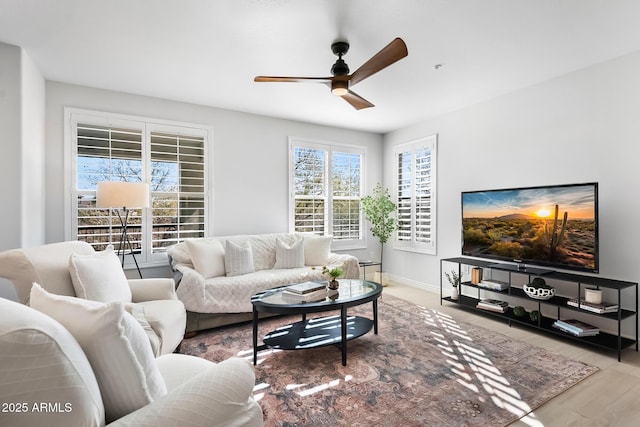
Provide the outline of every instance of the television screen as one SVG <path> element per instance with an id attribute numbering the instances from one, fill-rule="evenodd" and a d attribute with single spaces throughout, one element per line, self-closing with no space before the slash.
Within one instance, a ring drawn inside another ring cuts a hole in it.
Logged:
<path id="1" fill-rule="evenodd" d="M 481 191 L 462 192 L 462 227 L 463 231 L 462 254 L 477 257 L 513 261 L 519 263 L 585 271 L 598 272 L 598 183 L 593 183 L 549 186 Z"/>

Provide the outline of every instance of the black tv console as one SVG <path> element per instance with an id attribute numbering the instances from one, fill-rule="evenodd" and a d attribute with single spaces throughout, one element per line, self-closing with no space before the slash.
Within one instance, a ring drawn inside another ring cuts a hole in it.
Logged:
<path id="1" fill-rule="evenodd" d="M 445 301 L 456 304 L 461 308 L 485 314 L 508 321 L 510 327 L 514 323 L 532 328 L 543 332 L 607 350 L 616 351 L 620 362 L 622 350 L 634 346 L 638 352 L 638 283 L 580 274 L 559 272 L 533 267 L 520 268 L 512 264 L 503 264 L 465 257 L 440 259 L 440 298 L 441 304 Z M 508 276 L 508 289 L 497 291 L 482 288 L 469 282 L 460 283 L 459 299 L 455 300 L 443 294 L 443 279 L 444 273 L 451 270 L 444 267 L 451 264 L 458 267 L 454 269 L 461 278 L 463 265 L 481 268 L 485 271 L 495 270 Z M 561 331 L 553 327 L 554 321 L 570 318 L 576 312 L 598 319 L 598 323 L 612 322 L 617 330 L 616 334 L 603 331 L 594 336 L 579 337 Z M 617 297 L 618 308 L 616 312 L 599 314 L 566 304 L 571 298 L 580 298 L 585 287 L 613 290 Z M 566 283 L 571 290 L 567 296 L 556 295 L 546 301 L 530 298 L 513 280 L 515 275 L 524 275 L 528 284 L 535 277 L 543 277 L 546 281 Z M 502 313 L 475 308 L 481 297 L 481 292 L 489 298 L 507 301 L 510 305 L 506 312 Z M 528 305 L 536 304 L 540 315 L 536 320 L 531 320 L 529 316 L 517 317 L 513 311 L 513 306 L 526 299 Z M 622 336 L 622 325 L 632 321 L 635 337 Z M 543 315 L 544 307 L 547 314 Z"/>

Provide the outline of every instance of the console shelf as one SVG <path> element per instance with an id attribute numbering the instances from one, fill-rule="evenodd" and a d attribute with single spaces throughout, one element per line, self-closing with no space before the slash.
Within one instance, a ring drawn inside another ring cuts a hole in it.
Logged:
<path id="1" fill-rule="evenodd" d="M 441 305 L 443 301 L 458 305 L 460 308 L 507 321 L 510 326 L 514 323 L 528 327 L 556 336 L 611 351 L 616 351 L 620 362 L 622 350 L 634 346 L 638 352 L 638 283 L 570 273 L 557 272 L 538 268 L 522 268 L 509 264 L 502 264 L 464 257 L 440 259 L 440 291 Z M 443 277 L 445 263 L 456 264 L 459 276 L 463 265 L 507 272 L 509 288 L 501 291 L 485 289 L 468 282 L 461 283 L 459 299 L 455 300 L 443 295 Z M 584 286 L 617 290 L 617 302 L 619 307 L 616 312 L 599 314 L 568 305 L 569 299 L 580 297 Z M 591 317 L 614 323 L 617 330 L 616 334 L 600 331 L 596 336 L 578 337 L 561 331 L 553 327 L 555 320 L 568 318 L 575 312 Z M 531 298 L 520 288 L 513 284 L 514 275 L 527 275 L 527 281 L 539 276 L 547 280 L 554 280 L 570 284 L 572 290 L 569 297 L 555 296 L 547 300 L 539 300 Z M 510 305 L 505 313 L 484 310 L 476 307 L 481 298 L 481 292 L 490 293 L 493 299 L 508 301 Z M 541 314 L 545 308 L 546 316 L 541 315 L 536 321 L 530 320 L 529 316 L 519 317 L 514 315 L 513 308 L 519 300 L 528 301 L 528 305 L 537 304 L 537 309 Z M 622 336 L 622 324 L 627 321 L 632 322 L 635 338 Z M 633 293 L 633 305 L 622 309 L 623 293 L 629 298 Z"/>

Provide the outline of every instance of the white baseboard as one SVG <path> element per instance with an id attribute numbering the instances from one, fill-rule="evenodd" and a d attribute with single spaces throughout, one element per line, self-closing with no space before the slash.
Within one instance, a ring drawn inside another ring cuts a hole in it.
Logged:
<path id="1" fill-rule="evenodd" d="M 429 284 L 422 282 L 417 281 L 400 276 L 388 273 L 389 280 L 400 284 L 410 286 L 424 290 L 430 292 L 438 294 L 440 293 L 440 288 L 438 284 L 438 286 Z"/>

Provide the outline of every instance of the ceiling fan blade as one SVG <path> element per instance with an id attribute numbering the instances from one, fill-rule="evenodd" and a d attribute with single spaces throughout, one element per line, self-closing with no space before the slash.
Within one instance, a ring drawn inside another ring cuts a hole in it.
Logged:
<path id="1" fill-rule="evenodd" d="M 257 76 L 254 78 L 254 82 L 300 82 L 323 83 L 330 83 L 332 78 L 330 77 L 293 77 L 271 76 Z"/>
<path id="2" fill-rule="evenodd" d="M 378 72 L 408 55 L 408 51 L 405 42 L 400 38 L 396 38 L 361 66 L 351 75 L 350 84 L 353 85 L 365 79 Z"/>
<path id="3" fill-rule="evenodd" d="M 350 89 L 346 94 L 341 96 L 345 100 L 353 106 L 357 110 L 367 108 L 374 107 L 374 104 L 373 104 L 352 91 Z"/>

